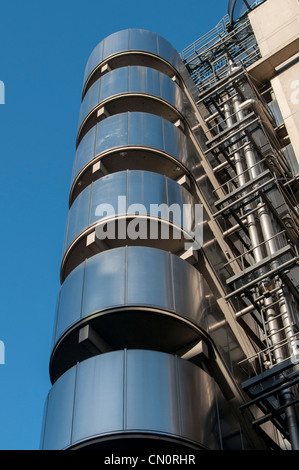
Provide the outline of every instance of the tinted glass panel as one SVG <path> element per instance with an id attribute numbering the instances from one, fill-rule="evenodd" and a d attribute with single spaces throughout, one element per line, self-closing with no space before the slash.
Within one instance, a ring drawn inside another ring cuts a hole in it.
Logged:
<path id="1" fill-rule="evenodd" d="M 179 110 L 183 109 L 182 108 L 182 101 L 181 90 L 178 85 L 167 76 L 162 74 L 160 75 L 161 81 L 161 97 L 170 103 L 174 106 Z"/>
<path id="2" fill-rule="evenodd" d="M 144 122 L 143 113 L 129 113 L 128 118 L 128 144 L 131 145 L 143 145 L 143 136 Z"/>
<path id="3" fill-rule="evenodd" d="M 144 113 L 143 118 L 143 145 L 163 149 L 163 138 L 162 119 L 156 115 Z"/>
<path id="4" fill-rule="evenodd" d="M 176 128 L 173 124 L 166 120 L 164 120 L 163 123 L 164 131 L 164 135 L 165 151 L 171 155 L 176 157 L 190 169 L 189 158 L 189 152 L 187 147 L 189 141 L 186 137 L 184 133 L 178 128 Z M 198 163 L 198 157 L 197 160 Z"/>
<path id="5" fill-rule="evenodd" d="M 181 408 L 181 427 L 183 435 L 191 439 L 196 439 L 211 450 L 219 448 L 219 436 L 217 414 L 217 403 L 215 397 L 215 382 L 210 376 L 200 369 L 195 373 L 193 364 L 186 361 L 178 360 L 178 369 L 179 383 L 178 383 Z M 200 406 L 191 407 L 190 403 L 196 404 L 200 400 Z"/>

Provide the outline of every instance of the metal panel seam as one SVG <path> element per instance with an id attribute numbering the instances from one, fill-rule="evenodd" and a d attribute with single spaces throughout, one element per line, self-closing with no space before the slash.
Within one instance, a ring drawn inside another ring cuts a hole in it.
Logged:
<path id="1" fill-rule="evenodd" d="M 223 445 L 221 428 L 221 424 L 219 410 L 219 403 L 217 391 L 217 385 L 215 380 L 213 380 L 214 385 L 215 397 L 215 401 L 217 420 L 218 430 L 219 434 L 219 438 L 218 438 L 220 450 L 223 450 Z M 218 390 L 220 390 L 219 387 Z"/>
<path id="2" fill-rule="evenodd" d="M 160 53 L 160 45 L 159 40 L 159 36 L 156 32 L 157 44 L 157 56 L 163 58 L 164 58 Z"/>
<path id="3" fill-rule="evenodd" d="M 85 259 L 83 263 L 84 263 L 83 272 L 82 288 L 81 297 L 80 318 L 79 316 L 80 320 L 83 318 L 83 303 L 85 287 L 86 277 L 86 271 L 87 259 Z"/>
<path id="4" fill-rule="evenodd" d="M 127 430 L 127 350 L 126 347 L 123 351 L 123 430 Z"/>
<path id="5" fill-rule="evenodd" d="M 182 408 L 180 389 L 180 366 L 179 362 L 181 359 L 177 356 L 175 354 L 174 358 L 175 362 L 176 378 L 176 383 L 178 402 L 178 407 L 179 427 L 179 434 L 181 438 L 183 435 L 182 415 L 182 411 L 181 406 Z"/>
<path id="6" fill-rule="evenodd" d="M 172 307 L 174 312 L 176 312 L 176 306 L 175 295 L 174 276 L 173 260 L 173 256 L 172 253 L 168 252 L 168 256 L 170 268 L 171 274 L 171 281 L 172 299 Z"/>
<path id="7" fill-rule="evenodd" d="M 75 372 L 74 390 L 73 399 L 73 404 L 72 419 L 71 430 L 70 441 L 70 445 L 72 445 L 73 441 L 73 434 L 74 418 L 76 403 L 76 394 L 77 386 L 78 368 L 80 367 L 80 363 L 77 363 L 75 367 L 76 367 Z"/>
<path id="8" fill-rule="evenodd" d="M 44 427 L 42 436 L 41 441 L 41 448 L 43 451 L 44 447 L 45 433 L 46 432 L 47 422 L 48 407 L 49 401 L 49 395 L 48 393 L 45 406 L 44 423 Z"/>
<path id="9" fill-rule="evenodd" d="M 90 224 L 90 218 L 91 206 L 93 190 L 93 182 L 88 186 L 89 190 L 89 198 L 88 215 L 88 219 L 87 217 L 88 223 L 88 227 Z"/>
<path id="10" fill-rule="evenodd" d="M 165 119 L 163 118 L 161 118 L 162 133 L 162 137 L 163 151 L 166 152 L 165 147 L 166 149 L 165 140 Z"/>
<path id="11" fill-rule="evenodd" d="M 100 102 L 100 98 L 103 84 L 103 80 L 99 79 L 95 81 L 94 84 L 99 80 L 98 96 L 98 100 L 97 98 L 98 103 Z M 91 86 L 90 89 L 92 86 L 91 84 Z"/>
<path id="12" fill-rule="evenodd" d="M 57 327 L 58 321 L 59 311 L 61 296 L 61 287 L 58 294 L 57 305 L 55 319 L 54 323 L 54 327 L 52 343 L 52 349 L 51 347 L 52 351 L 55 346 L 56 342 Z"/>
<path id="13" fill-rule="evenodd" d="M 88 161 L 91 161 L 96 155 L 96 148 L 98 133 L 98 127 L 99 129 L 98 124 L 99 124 L 98 122 L 95 126 L 94 141 L 93 146 L 93 150 L 92 159 Z"/>
<path id="14" fill-rule="evenodd" d="M 125 261 L 124 280 L 124 299 L 125 305 L 128 305 L 128 247 L 126 244 L 125 249 Z"/>

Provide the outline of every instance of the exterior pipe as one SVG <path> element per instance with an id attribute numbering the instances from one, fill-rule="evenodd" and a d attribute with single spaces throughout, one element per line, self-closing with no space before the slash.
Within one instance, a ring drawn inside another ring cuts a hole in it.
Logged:
<path id="1" fill-rule="evenodd" d="M 261 242 L 260 235 L 255 214 L 252 214 L 247 216 L 247 226 L 253 250 L 252 251 L 254 259 L 256 263 L 262 261 L 264 257 Z M 270 307 L 266 308 L 267 315 L 267 319 L 269 323 L 270 334 L 271 340 L 276 344 L 280 342 L 280 337 L 277 331 L 279 328 L 276 319 L 276 313 L 274 309 Z M 243 186 L 246 182 L 243 166 L 240 155 L 237 149 L 237 145 L 234 143 L 232 147 L 235 152 L 234 157 L 236 170 L 238 177 L 239 186 Z M 247 167 L 252 170 L 253 168 L 257 174 L 256 164 L 253 152 L 251 152 L 250 143 L 244 147 L 244 152 L 246 159 Z M 243 114 L 239 109 L 239 100 L 237 95 L 234 95 L 232 101 L 236 115 L 239 122 L 243 118 Z M 230 110 L 229 104 L 225 103 L 224 108 L 224 112 L 228 128 L 232 126 L 233 122 L 232 116 Z M 272 297 L 270 297 L 265 299 L 265 307 L 273 303 Z M 275 349 L 276 359 L 280 359 L 282 352 Z M 252 206 L 248 204 L 245 208 L 245 213 L 250 211 L 252 211 Z M 252 180 L 254 175 L 250 175 Z"/>
<path id="2" fill-rule="evenodd" d="M 277 250 L 277 241 L 275 238 L 275 234 L 270 216 L 265 206 L 260 203 L 258 205 L 259 209 L 258 214 L 264 239 L 266 243 L 267 251 L 269 255 L 274 254 Z M 285 292 L 281 289 L 278 294 L 280 301 L 280 309 L 282 316 L 283 325 L 285 328 L 286 337 L 289 338 L 293 335 L 290 315 L 287 314 L 287 301 L 285 297 Z M 245 156 L 253 181 L 259 174 L 255 153 L 250 143 L 244 150 Z M 236 112 L 240 121 L 244 116 L 242 109 L 242 106 L 237 98 L 234 103 Z M 248 100 L 244 103 L 248 106 L 256 100 Z M 278 363 L 282 360 L 279 353 L 276 359 Z M 274 331 L 277 327 L 274 322 L 272 324 Z"/>
<path id="3" fill-rule="evenodd" d="M 277 245 L 271 219 L 265 207 L 258 203 L 258 214 L 263 235 L 265 241 L 268 254 L 274 254 L 277 250 Z M 295 345 L 293 338 L 292 326 L 286 294 L 282 288 L 278 292 L 280 310 L 286 339 L 289 339 L 289 345 L 293 354 Z M 292 449 L 299 450 L 299 430 L 295 408 L 291 405 L 286 407 L 286 416 Z M 274 346 L 280 342 L 279 328 L 275 310 L 269 307 L 266 311 L 272 345 Z M 244 153 L 250 175 L 253 182 L 259 173 L 255 153 L 250 142 L 244 149 Z M 233 101 L 235 112 L 240 122 L 244 119 L 244 114 L 243 110 L 250 106 L 257 108 L 255 100 L 247 100 L 242 106 L 236 94 Z M 290 389 L 286 389 L 281 393 L 281 397 L 283 404 L 288 405 L 292 400 L 292 393 Z M 282 348 L 278 346 L 274 351 L 274 356 L 277 363 L 281 363 L 286 358 Z M 267 297 L 264 303 L 266 307 L 272 303 L 272 297 Z M 281 281 L 277 278 L 276 283 L 279 287 Z"/>
<path id="4" fill-rule="evenodd" d="M 252 214 L 247 217 L 247 224 L 249 233 L 253 248 L 253 255 L 256 262 L 263 260 L 263 255 L 260 244 L 260 240 L 256 224 L 255 216 L 256 215 Z M 242 162 L 241 157 L 237 144 L 233 144 L 232 149 L 234 152 L 234 160 L 236 171 L 238 176 L 238 180 L 239 186 L 243 186 L 246 182 L 245 175 Z M 227 126 L 230 127 L 233 125 L 233 119 L 232 117 L 229 103 L 225 103 L 224 108 L 224 112 L 226 120 Z M 252 208 L 249 205 L 245 207 L 245 212 L 249 212 Z"/>
<path id="5" fill-rule="evenodd" d="M 280 329 L 276 317 L 276 310 L 268 306 L 266 309 L 266 317 L 268 322 L 271 341 L 274 345 L 280 342 L 280 335 L 276 332 Z M 253 182 L 259 173 L 255 153 L 249 141 L 244 149 L 244 153 L 250 178 Z M 265 240 L 269 240 L 270 233 L 268 216 L 263 206 L 260 201 L 257 206 L 258 208 L 257 214 L 259 219 L 264 241 Z M 236 94 L 233 101 L 234 108 L 238 121 L 241 122 L 244 117 L 244 113 L 242 109 L 240 109 L 240 100 Z M 280 348 L 274 348 L 274 354 L 276 362 L 280 362 L 283 358 L 283 354 Z M 265 298 L 265 307 L 273 303 L 272 297 Z M 255 100 L 248 100 L 247 105 L 253 101 Z"/>
<path id="6" fill-rule="evenodd" d="M 275 143 L 279 145 L 279 143 L 276 138 L 273 132 L 273 128 L 271 124 L 273 120 L 268 112 L 266 112 L 264 108 L 262 108 L 258 101 L 254 99 L 249 99 L 242 103 L 238 102 L 238 109 L 241 113 L 245 110 L 252 108 L 257 115 L 259 116 L 263 123 L 263 124 L 267 129 L 271 138 Z M 287 175 L 291 177 L 292 175 L 289 169 L 283 160 L 281 159 L 279 153 L 277 157 L 281 166 Z"/>

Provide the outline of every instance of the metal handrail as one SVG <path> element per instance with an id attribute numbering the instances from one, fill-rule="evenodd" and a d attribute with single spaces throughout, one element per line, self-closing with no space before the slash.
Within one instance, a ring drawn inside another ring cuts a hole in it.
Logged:
<path id="1" fill-rule="evenodd" d="M 263 364 L 262 355 L 270 360 L 271 366 L 276 365 L 271 359 L 273 351 L 277 348 L 289 345 L 293 341 L 298 341 L 298 354 L 299 352 L 299 331 L 289 338 L 285 338 L 278 342 L 273 345 L 269 346 L 264 349 L 259 351 L 252 355 L 238 362 L 237 365 L 243 369 L 242 365 L 247 363 L 248 365 L 254 362 L 257 358 L 260 368 L 261 372 L 268 370 L 268 367 L 263 367 L 262 364 Z M 295 363 L 299 363 L 299 358 L 294 358 L 291 354 L 284 359 L 285 360 L 291 359 Z"/>
<path id="2" fill-rule="evenodd" d="M 271 240 L 278 239 L 277 242 L 278 246 L 287 246 L 287 243 L 286 234 L 285 230 L 283 230 L 279 232 L 274 234 L 269 240 L 265 241 L 263 241 L 257 245 L 255 247 L 245 251 L 231 260 L 227 261 L 224 266 L 227 266 L 232 264 L 236 262 L 236 261 L 240 261 L 240 263 L 244 264 L 243 260 L 245 257 L 252 256 L 252 252 L 258 247 L 267 246 L 267 243 Z M 279 242 L 279 238 L 283 238 L 285 243 L 284 244 L 280 243 Z"/>
<path id="3" fill-rule="evenodd" d="M 242 66 L 248 66 L 260 57 L 260 53 L 248 17 L 239 23 L 233 30 L 228 30 L 229 18 L 227 14 L 212 30 L 204 35 L 182 51 L 181 57 L 187 67 L 189 68 L 191 76 L 196 85 L 204 88 L 210 86 L 221 78 L 228 74 L 232 57 L 235 64 Z"/>

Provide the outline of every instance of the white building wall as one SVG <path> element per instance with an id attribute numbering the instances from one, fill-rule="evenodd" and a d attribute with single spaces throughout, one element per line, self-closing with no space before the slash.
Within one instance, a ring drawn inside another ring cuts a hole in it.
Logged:
<path id="1" fill-rule="evenodd" d="M 298 0 L 268 0 L 250 13 L 249 16 L 262 56 L 261 62 L 264 62 L 265 70 L 269 69 L 269 78 L 277 101 L 280 108 L 283 119 L 298 162 L 299 162 L 299 51 L 298 47 L 299 27 L 299 4 Z M 290 47 L 291 43 L 295 47 Z M 298 165 L 293 165 L 293 168 Z"/>

